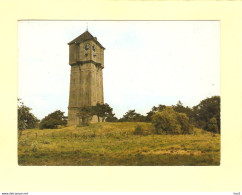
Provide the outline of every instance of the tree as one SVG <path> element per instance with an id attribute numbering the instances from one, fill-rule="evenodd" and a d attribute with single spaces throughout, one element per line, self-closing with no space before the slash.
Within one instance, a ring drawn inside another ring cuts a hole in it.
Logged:
<path id="1" fill-rule="evenodd" d="M 83 126 L 88 126 L 90 122 L 90 121 L 95 113 L 94 108 L 93 106 L 84 106 L 80 108 L 79 107 L 77 115 L 79 119 L 79 125 L 80 123 L 80 119 L 81 121 Z"/>
<path id="2" fill-rule="evenodd" d="M 144 118 L 146 117 L 140 114 L 135 112 L 135 110 L 128 110 L 130 111 L 126 112 L 120 120 L 120 122 L 144 122 L 146 118 Z"/>
<path id="3" fill-rule="evenodd" d="M 104 121 L 109 122 L 118 122 L 118 118 L 114 116 L 116 115 L 114 114 L 107 116 L 106 120 Z"/>
<path id="4" fill-rule="evenodd" d="M 160 104 L 159 103 L 158 107 L 154 107 L 153 106 L 152 111 L 158 112 L 161 112 L 168 106 Z"/>
<path id="5" fill-rule="evenodd" d="M 96 106 L 91 107 L 93 108 L 93 113 L 95 116 L 96 114 L 98 118 L 98 122 L 100 122 L 100 117 L 101 117 L 103 122 L 106 121 L 107 118 L 111 119 L 109 120 L 114 120 L 114 118 L 113 118 L 115 114 L 114 115 L 112 111 L 114 110 L 106 103 L 104 104 L 97 103 Z"/>
<path id="6" fill-rule="evenodd" d="M 137 114 L 134 119 L 135 122 L 145 122 L 146 121 L 146 117 L 144 115 L 137 113 Z"/>
<path id="7" fill-rule="evenodd" d="M 160 134 L 163 132 L 167 134 L 186 134 L 191 133 L 193 128 L 192 127 L 189 123 L 189 118 L 183 113 L 178 113 L 174 111 L 172 107 L 166 107 L 163 111 L 155 113 L 152 117 L 152 122 L 155 128 L 155 132 L 158 134 Z"/>
<path id="8" fill-rule="evenodd" d="M 103 105 L 99 103 L 97 103 L 96 106 L 93 107 L 93 111 L 95 114 L 95 116 L 96 114 L 98 118 L 98 122 L 100 122 L 100 117 L 103 113 Z"/>
<path id="9" fill-rule="evenodd" d="M 156 106 L 153 107 L 151 111 L 147 113 L 145 120 L 147 122 L 151 122 L 152 120 L 153 113 L 154 115 L 155 113 L 163 111 L 166 107 L 167 106 L 159 104 L 156 108 Z"/>
<path id="10" fill-rule="evenodd" d="M 218 96 L 212 96 L 214 97 L 207 98 L 201 101 L 198 105 L 193 107 L 194 118 L 197 126 L 206 129 L 204 130 L 208 130 L 208 124 L 211 118 L 212 120 L 213 116 L 216 120 L 218 128 L 219 134 L 220 132 L 220 97 Z"/>
<path id="11" fill-rule="evenodd" d="M 112 111 L 113 111 L 113 107 L 112 109 L 106 102 L 105 104 L 101 105 L 101 115 L 100 115 L 102 118 L 103 123 L 108 117 L 113 117 L 114 115 Z"/>
<path id="12" fill-rule="evenodd" d="M 20 137 L 22 135 L 22 131 L 26 129 L 28 129 L 35 128 L 37 124 L 40 121 L 29 111 L 32 109 L 24 105 L 24 103 L 19 100 L 21 99 L 18 99 L 18 129 L 20 133 Z"/>
<path id="13" fill-rule="evenodd" d="M 146 121 L 147 122 L 151 122 L 152 121 L 152 117 L 155 112 L 151 111 L 147 113 L 146 116 L 145 122 Z"/>
<path id="14" fill-rule="evenodd" d="M 209 120 L 207 130 L 214 133 L 218 133 L 218 130 L 217 121 L 215 117 L 214 117 Z"/>
<path id="15" fill-rule="evenodd" d="M 79 123 L 80 125 L 80 120 L 82 121 L 82 125 L 89 125 L 90 122 L 93 116 L 96 115 L 98 118 L 98 122 L 100 122 L 102 117 L 102 121 L 104 122 L 107 118 L 110 122 L 112 121 L 116 121 L 117 119 L 118 118 L 114 117 L 115 113 L 114 115 L 112 111 L 113 110 L 107 103 L 103 104 L 97 103 L 96 106 L 84 106 L 80 108 L 79 109 L 77 115 L 79 118 Z"/>
<path id="16" fill-rule="evenodd" d="M 159 134 L 160 134 L 163 132 L 165 132 L 167 134 L 180 134 L 181 132 L 181 127 L 178 123 L 176 119 L 176 115 L 174 111 L 171 107 L 168 107 L 161 112 L 156 112 L 152 117 L 152 124 L 154 125 L 156 133 Z"/>
<path id="17" fill-rule="evenodd" d="M 57 110 L 43 118 L 40 123 L 40 129 L 52 129 L 57 128 L 58 125 L 66 125 L 67 123 L 67 118 L 68 117 L 64 116 L 64 112 L 59 111 L 61 110 Z"/>
<path id="18" fill-rule="evenodd" d="M 176 115 L 176 119 L 181 126 L 181 134 L 191 134 L 193 131 L 193 126 L 189 123 L 191 123 L 188 116 L 184 113 L 178 113 L 177 111 Z"/>
<path id="19" fill-rule="evenodd" d="M 187 106 L 186 107 L 184 106 L 183 105 L 181 101 L 179 100 L 176 105 L 173 105 L 172 108 L 173 108 L 175 112 L 181 113 L 185 113 L 189 118 L 192 116 L 192 109 Z"/>

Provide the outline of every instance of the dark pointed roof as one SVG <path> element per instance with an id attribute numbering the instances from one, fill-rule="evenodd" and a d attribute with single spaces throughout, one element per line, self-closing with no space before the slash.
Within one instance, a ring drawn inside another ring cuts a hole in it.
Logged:
<path id="1" fill-rule="evenodd" d="M 75 39 L 68 43 L 68 45 L 73 44 L 80 43 L 88 40 L 92 40 L 96 42 L 98 45 L 104 49 L 105 49 L 97 40 L 96 38 L 91 35 L 88 31 L 85 31 L 84 33 L 77 37 Z"/>

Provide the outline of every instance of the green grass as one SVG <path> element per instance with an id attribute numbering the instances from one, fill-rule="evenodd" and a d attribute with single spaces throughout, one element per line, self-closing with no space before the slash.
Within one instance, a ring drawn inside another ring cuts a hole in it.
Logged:
<path id="1" fill-rule="evenodd" d="M 149 123 L 144 123 L 126 122 L 124 123 L 100 123 L 92 124 L 87 127 L 67 127 L 60 129 L 49 129 L 39 130 L 37 129 L 25 130 L 19 140 L 18 147 L 18 159 L 19 165 L 44 165 L 67 166 L 94 165 L 111 166 L 116 165 L 143 166 L 147 165 L 151 166 L 156 165 L 162 166 L 163 165 L 169 166 L 174 165 L 220 165 L 220 135 L 215 135 L 200 129 L 195 129 L 194 135 L 156 135 L 152 134 L 144 136 L 137 135 L 133 135 L 133 131 L 139 123 L 143 128 L 152 132 L 153 126 Z"/>

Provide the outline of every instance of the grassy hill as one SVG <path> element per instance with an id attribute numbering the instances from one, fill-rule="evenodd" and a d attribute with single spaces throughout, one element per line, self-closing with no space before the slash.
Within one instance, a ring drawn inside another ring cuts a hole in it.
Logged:
<path id="1" fill-rule="evenodd" d="M 220 135 L 210 133 L 200 129 L 195 129 L 194 135 L 156 135 L 152 134 L 144 136 L 137 135 L 133 135 L 133 131 L 138 124 L 145 129 L 150 130 L 154 127 L 149 123 L 133 122 L 126 122 L 124 123 L 98 123 L 85 127 L 67 127 L 60 129 L 49 129 L 39 130 L 37 129 L 25 130 L 19 140 L 18 147 L 18 157 L 19 165 L 57 165 L 55 166 L 68 165 L 74 166 L 83 165 L 133 165 L 141 166 L 146 165 L 154 166 L 152 165 L 220 165 Z"/>

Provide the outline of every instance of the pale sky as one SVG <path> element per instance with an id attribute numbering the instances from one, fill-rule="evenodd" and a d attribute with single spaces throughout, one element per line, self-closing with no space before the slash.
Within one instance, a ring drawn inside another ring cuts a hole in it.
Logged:
<path id="1" fill-rule="evenodd" d="M 104 67 L 103 71 L 104 97 L 104 101 L 113 107 L 115 113 L 118 118 L 123 116 L 128 110 L 135 109 L 137 113 L 145 114 L 150 111 L 152 107 L 159 104 L 170 105 L 174 105 L 180 100 L 184 106 L 192 107 L 198 104 L 203 99 L 216 95 L 220 95 L 220 25 L 219 21 L 88 21 L 88 30 L 106 49 L 104 53 Z M 37 118 L 42 119 L 43 117 L 56 110 L 64 111 L 67 116 L 68 111 L 69 91 L 70 78 L 69 51 L 67 43 L 86 31 L 87 21 L 18 21 L 18 50 L 19 54 L 18 63 L 18 97 L 28 106 L 32 108 L 32 112 Z"/>

